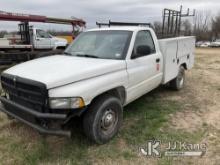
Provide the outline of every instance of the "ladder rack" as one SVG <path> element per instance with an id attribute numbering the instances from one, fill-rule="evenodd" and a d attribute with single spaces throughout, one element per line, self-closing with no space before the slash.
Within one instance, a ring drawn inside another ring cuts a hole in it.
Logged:
<path id="1" fill-rule="evenodd" d="M 109 23 L 104 23 L 96 22 L 96 25 L 100 28 L 103 26 L 109 26 L 107 27 L 116 26 L 147 26 L 151 27 L 151 24 L 149 23 L 142 23 L 128 22 L 114 22 L 109 20 Z"/>

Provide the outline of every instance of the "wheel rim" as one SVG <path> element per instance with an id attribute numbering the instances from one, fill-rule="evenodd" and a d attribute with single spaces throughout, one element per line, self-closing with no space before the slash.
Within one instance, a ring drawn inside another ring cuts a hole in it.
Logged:
<path id="1" fill-rule="evenodd" d="M 103 133 L 107 134 L 111 133 L 114 129 L 117 123 L 118 119 L 118 117 L 116 113 L 111 109 L 107 109 L 104 113 L 101 120 L 101 129 Z"/>

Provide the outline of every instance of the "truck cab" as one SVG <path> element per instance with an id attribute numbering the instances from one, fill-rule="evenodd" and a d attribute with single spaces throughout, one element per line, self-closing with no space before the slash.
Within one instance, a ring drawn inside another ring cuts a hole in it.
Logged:
<path id="1" fill-rule="evenodd" d="M 47 32 L 43 30 L 38 28 L 33 28 L 31 25 L 30 28 L 27 30 L 20 30 L 19 34 L 15 35 L 8 35 L 1 39 L 0 46 L 1 49 L 4 50 L 20 50 L 25 49 L 23 50 L 30 48 L 28 49 L 41 50 L 47 50 L 64 49 L 66 48 L 68 44 L 66 39 L 53 36 Z"/>
<path id="2" fill-rule="evenodd" d="M 30 31 L 31 42 L 33 46 L 34 49 L 62 49 L 66 48 L 67 44 L 67 40 L 62 38 L 55 37 L 50 34 L 47 32 L 41 29 L 35 28 L 31 28 Z"/>

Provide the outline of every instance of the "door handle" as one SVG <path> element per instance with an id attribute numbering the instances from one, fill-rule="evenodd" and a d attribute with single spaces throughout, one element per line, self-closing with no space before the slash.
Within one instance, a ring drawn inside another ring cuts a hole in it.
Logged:
<path id="1" fill-rule="evenodd" d="M 156 63 L 159 63 L 160 62 L 160 58 L 157 58 L 156 61 Z"/>

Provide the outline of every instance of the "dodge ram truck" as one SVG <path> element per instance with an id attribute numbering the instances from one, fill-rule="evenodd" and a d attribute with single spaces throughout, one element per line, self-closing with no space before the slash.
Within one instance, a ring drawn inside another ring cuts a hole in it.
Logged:
<path id="1" fill-rule="evenodd" d="M 70 44 L 63 54 L 47 57 L 40 58 L 17 65 L 4 71 L 1 75 L 1 82 L 5 95 L 0 98 L 2 105 L 1 111 L 14 118 L 34 128 L 42 134 L 70 136 L 74 133 L 70 129 L 64 126 L 78 116 L 81 120 L 84 133 L 90 139 L 98 144 L 102 144 L 107 142 L 115 136 L 122 124 L 123 116 L 123 107 L 145 94 L 163 84 L 167 84 L 175 90 L 179 90 L 184 87 L 185 77 L 185 71 L 191 69 L 194 63 L 194 56 L 195 38 L 190 36 L 188 37 L 179 37 L 162 39 L 158 40 L 152 28 L 148 27 L 132 26 L 126 26 L 122 27 L 111 27 L 99 28 L 86 31 L 80 34 L 74 42 Z"/>

